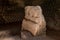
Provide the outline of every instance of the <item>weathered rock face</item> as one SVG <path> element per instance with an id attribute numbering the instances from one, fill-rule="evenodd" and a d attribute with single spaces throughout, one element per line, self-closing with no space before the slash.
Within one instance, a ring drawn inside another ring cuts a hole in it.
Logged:
<path id="1" fill-rule="evenodd" d="M 60 26 L 60 21 L 59 20 L 60 20 L 60 16 L 59 15 L 60 15 L 60 0 L 9 0 L 7 1 L 7 0 L 4 1 L 4 0 L 0 0 L 0 2 L 1 4 L 0 4 L 1 6 L 0 6 L 0 23 L 3 23 L 6 22 L 7 23 L 15 21 L 14 22 L 19 20 L 22 20 L 18 18 L 21 18 L 21 17 L 24 18 L 21 16 L 21 14 L 24 15 L 23 13 L 21 13 L 24 9 L 19 10 L 22 7 L 23 8 L 28 5 L 29 6 L 30 5 L 34 6 L 34 5 L 40 5 L 42 7 L 42 10 L 43 10 L 43 14 L 45 18 L 47 23 L 47 26 L 49 26 L 49 29 L 51 27 L 53 29 L 57 28 L 57 30 L 60 30 L 59 28 L 60 28 L 59 26 Z M 12 13 L 14 16 L 12 17 Z M 6 16 L 6 13 L 7 13 L 7 16 Z M 8 13 L 10 16 L 8 16 Z M 14 14 L 17 14 L 17 15 L 14 15 Z M 12 11 L 14 11 L 13 13 Z M 19 14 L 18 12 L 20 12 Z M 53 24 L 54 26 L 52 26 Z M 52 23 L 54 23 L 52 24 Z M 22 10 L 22 11 L 21 10 Z M 21 17 L 20 16 L 21 16 Z M 12 17 L 12 18 L 11 17 Z M 51 25 L 50 25 L 51 24 Z M 57 26 L 58 26 L 58 27 Z"/>
<path id="2" fill-rule="evenodd" d="M 40 6 L 29 6 L 25 7 L 25 19 L 23 19 L 22 25 L 22 29 L 25 30 L 30 31 L 34 36 L 37 35 L 41 34 L 43 31 L 43 30 L 47 31 L 45 30 L 46 26 L 46 22 L 42 13 L 42 10 Z"/>
<path id="3" fill-rule="evenodd" d="M 60 15 L 59 17 L 60 13 L 59 15 L 60 11 L 59 8 L 60 10 L 60 4 L 59 6 L 60 2 L 59 4 L 60 1 L 56 0 L 49 0 L 51 1 L 47 1 L 42 4 L 43 12 L 46 19 L 47 24 L 48 28 L 50 28 L 56 30 L 60 30 L 59 24 L 60 26 L 60 20 L 59 22 L 60 19 Z"/>
<path id="4" fill-rule="evenodd" d="M 60 13 L 59 15 L 60 12 L 57 12 L 53 15 L 55 15 L 53 19 L 52 17 L 46 19 L 49 19 L 47 20 L 47 24 L 48 28 L 53 29 L 59 31 L 60 29 L 60 16 L 59 18 Z"/>
<path id="5" fill-rule="evenodd" d="M 59 17 L 60 13 L 59 15 L 60 11 L 60 0 L 33 0 L 29 1 L 29 0 L 28 1 L 26 0 L 26 4 L 29 5 L 40 5 L 42 8 L 44 17 L 45 17 L 47 24 L 48 28 L 50 28 L 56 30 L 60 30 L 60 20 L 59 22 L 60 18 L 59 20 L 60 16 Z"/>
<path id="6" fill-rule="evenodd" d="M 23 0 L 9 0 L 9 2 L 13 2 L 14 3 L 18 5 L 16 6 L 23 7 L 26 5 L 24 3 L 26 2 Z"/>
<path id="7" fill-rule="evenodd" d="M 17 1 L 16 0 L 5 0 L 6 1 L 2 0 L 0 1 L 1 2 L 1 6 L 0 7 L 1 9 L 0 9 L 0 23 L 10 23 L 10 22 L 22 21 L 22 19 L 24 14 L 24 9 L 23 9 L 24 6 L 23 5 L 24 5 L 24 3 L 23 0 L 21 0 L 19 1 L 19 0 Z M 20 1 L 22 1 L 20 2 Z M 22 3 L 21 3 L 22 2 Z M 19 5 L 20 4 L 20 5 Z"/>

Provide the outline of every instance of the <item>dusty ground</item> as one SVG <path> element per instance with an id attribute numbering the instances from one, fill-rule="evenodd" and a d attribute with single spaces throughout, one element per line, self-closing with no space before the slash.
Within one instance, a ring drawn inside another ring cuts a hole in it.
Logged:
<path id="1" fill-rule="evenodd" d="M 20 26 L 19 22 L 15 22 L 17 23 L 12 23 L 8 24 L 0 25 L 0 40 L 60 40 L 60 31 L 56 31 L 51 29 L 48 30 L 46 35 L 37 36 L 33 37 L 29 32 L 23 31 L 20 35 Z M 21 39 L 20 37 L 21 35 Z"/>

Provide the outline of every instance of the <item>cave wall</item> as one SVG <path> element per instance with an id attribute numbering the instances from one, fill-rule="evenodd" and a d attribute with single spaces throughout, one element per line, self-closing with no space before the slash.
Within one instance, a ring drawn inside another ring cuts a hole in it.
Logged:
<path id="1" fill-rule="evenodd" d="M 20 21 L 20 20 L 23 21 L 21 19 L 25 18 L 24 17 L 24 7 L 27 6 L 31 5 L 32 6 L 40 5 L 41 6 L 43 11 L 43 15 L 44 15 L 47 23 L 47 27 L 50 28 L 58 30 L 60 30 L 60 0 L 0 0 L 0 23 L 4 23 L 5 22 L 6 23 Z"/>
<path id="2" fill-rule="evenodd" d="M 33 6 L 40 5 L 41 6 L 43 11 L 43 16 L 44 14 L 47 24 L 47 28 L 50 28 L 56 30 L 60 30 L 60 15 L 59 17 L 60 13 L 60 7 L 59 3 L 60 5 L 60 0 L 32 0 L 31 2 L 28 0 L 29 1 L 25 4 L 30 5 L 35 5 Z"/>

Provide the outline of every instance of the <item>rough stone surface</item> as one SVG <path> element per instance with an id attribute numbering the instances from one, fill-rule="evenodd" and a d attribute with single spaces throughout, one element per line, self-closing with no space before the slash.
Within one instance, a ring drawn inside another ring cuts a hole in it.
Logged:
<path id="1" fill-rule="evenodd" d="M 20 31 L 20 27 L 19 23 L 15 22 L 17 23 L 12 23 L 0 25 L 0 40 L 20 40 L 20 35 L 21 37 Z"/>
<path id="2" fill-rule="evenodd" d="M 9 23 L 13 22 L 20 21 L 20 18 L 21 20 L 24 14 L 23 11 L 24 10 L 23 5 L 24 4 L 23 0 L 16 0 L 18 1 L 14 0 L 0 0 L 0 4 L 1 2 L 0 7 L 0 24 L 5 23 Z M 22 14 L 23 14 L 23 15 L 22 16 Z"/>
<path id="3" fill-rule="evenodd" d="M 15 22 L 19 20 L 21 20 L 19 18 L 23 17 L 20 15 L 19 14 L 23 14 L 24 15 L 23 13 L 20 13 L 18 14 L 18 12 L 22 12 L 19 10 L 21 7 L 24 8 L 25 6 L 27 6 L 27 5 L 32 5 L 33 7 L 34 5 L 40 5 L 42 7 L 42 10 L 43 10 L 43 14 L 44 15 L 47 23 L 47 25 L 50 28 L 55 30 L 60 30 L 60 21 L 59 21 L 60 20 L 60 0 L 0 0 L 0 2 L 1 4 L 0 4 L 0 24 L 6 22 L 7 23 L 8 22 L 9 23 L 9 22 Z M 9 14 L 13 14 L 14 16 L 12 17 L 12 15 Z M 18 14 L 18 15 L 14 15 L 14 14 Z M 6 13 L 8 16 L 6 16 Z M 56 14 L 57 16 L 55 16 Z M 53 23 L 53 24 L 50 24 Z M 13 9 L 11 10 L 11 9 Z M 21 9 L 21 10 L 23 10 Z M 13 12 L 13 11 L 15 11 Z M 18 11 L 16 12 L 16 11 Z M 3 17 L 5 17 L 3 18 Z M 55 25 L 55 24 L 57 24 Z M 52 26 L 52 25 L 54 25 Z M 15 12 L 15 13 L 14 13 Z M 18 17 L 17 16 L 18 16 Z M 20 16 L 20 17 L 19 16 Z M 9 18 L 8 18 L 9 17 Z M 11 17 L 12 17 L 12 18 Z"/>
<path id="4" fill-rule="evenodd" d="M 34 35 L 35 35 L 38 34 L 36 35 L 41 34 L 42 30 L 44 30 L 46 27 L 46 22 L 42 13 L 42 10 L 40 6 L 29 6 L 25 7 L 25 19 L 23 19 L 22 25 L 22 29 L 29 31 Z"/>

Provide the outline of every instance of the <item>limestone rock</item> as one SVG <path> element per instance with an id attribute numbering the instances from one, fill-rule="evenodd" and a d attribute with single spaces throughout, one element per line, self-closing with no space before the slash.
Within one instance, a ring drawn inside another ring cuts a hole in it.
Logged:
<path id="1" fill-rule="evenodd" d="M 42 29 L 43 31 L 46 27 L 46 22 L 42 13 L 42 10 L 40 6 L 28 6 L 26 7 L 25 8 L 25 19 L 23 19 L 22 25 L 22 29 L 25 30 L 30 31 L 34 36 L 37 35 L 41 34 L 42 33 Z"/>

